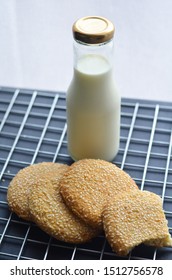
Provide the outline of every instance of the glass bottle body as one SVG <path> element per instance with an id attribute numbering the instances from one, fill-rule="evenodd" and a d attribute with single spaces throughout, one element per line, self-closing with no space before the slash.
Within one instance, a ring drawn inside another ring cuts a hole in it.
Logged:
<path id="1" fill-rule="evenodd" d="M 110 161 L 114 158 L 117 153 L 119 148 L 120 128 L 120 97 L 115 85 L 113 77 L 112 59 L 113 45 L 113 40 L 102 44 L 90 45 L 84 44 L 74 41 L 74 71 L 73 78 L 67 92 L 67 128 L 68 150 L 72 158 L 75 160 L 86 158 L 91 158 L 102 159 Z"/>

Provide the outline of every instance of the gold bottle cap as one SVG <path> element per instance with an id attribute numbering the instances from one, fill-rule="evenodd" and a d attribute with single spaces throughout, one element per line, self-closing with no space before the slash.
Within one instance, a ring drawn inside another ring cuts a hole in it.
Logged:
<path id="1" fill-rule="evenodd" d="M 87 16 L 89 17 L 84 17 L 76 21 L 73 26 L 73 33 L 74 39 L 75 39 L 84 43 L 91 44 L 98 44 L 103 43 L 112 39 L 114 34 L 114 26 L 111 21 L 103 17 L 95 16 Z"/>

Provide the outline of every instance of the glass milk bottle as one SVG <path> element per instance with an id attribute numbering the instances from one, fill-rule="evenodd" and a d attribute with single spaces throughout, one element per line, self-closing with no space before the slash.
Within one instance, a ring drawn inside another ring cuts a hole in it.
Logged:
<path id="1" fill-rule="evenodd" d="M 116 88 L 113 77 L 113 45 L 114 25 L 104 17 L 90 16 L 79 19 L 73 24 L 74 50 L 74 69 L 73 78 L 67 92 L 67 128 L 68 150 L 72 158 L 75 160 L 86 158 L 103 159 L 111 162 L 119 150 L 120 126 L 120 96 Z"/>

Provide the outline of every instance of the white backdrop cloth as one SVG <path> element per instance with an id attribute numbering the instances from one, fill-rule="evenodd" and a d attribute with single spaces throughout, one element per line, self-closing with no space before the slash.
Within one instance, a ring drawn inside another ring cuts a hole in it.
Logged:
<path id="1" fill-rule="evenodd" d="M 115 77 L 118 87 L 123 97 L 131 97 L 172 101 L 172 0 L 166 0 L 67 0 L 0 0 L 0 86 L 8 86 L 66 91 L 72 76 L 73 55 L 72 42 L 72 35 L 71 28 L 74 21 L 79 18 L 88 15 L 99 15 L 104 16 L 112 20 L 116 28 L 115 39 L 114 57 Z"/>

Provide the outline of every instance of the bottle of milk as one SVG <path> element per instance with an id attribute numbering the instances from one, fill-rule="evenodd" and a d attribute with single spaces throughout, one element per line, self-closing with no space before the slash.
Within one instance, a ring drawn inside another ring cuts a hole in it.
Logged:
<path id="1" fill-rule="evenodd" d="M 113 77 L 113 61 L 112 57 L 113 53 L 113 45 L 114 25 L 104 17 L 90 16 L 79 19 L 73 24 L 74 50 L 74 71 L 73 78 L 67 92 L 67 128 L 68 150 L 72 158 L 75 160 L 86 158 L 103 159 L 111 162 L 119 150 L 120 126 L 120 96 L 116 88 Z"/>

